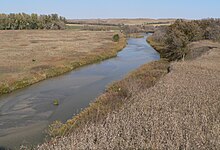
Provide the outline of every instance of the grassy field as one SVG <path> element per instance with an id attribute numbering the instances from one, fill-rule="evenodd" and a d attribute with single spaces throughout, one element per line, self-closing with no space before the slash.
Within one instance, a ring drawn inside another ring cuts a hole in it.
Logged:
<path id="1" fill-rule="evenodd" d="M 117 26 L 103 25 L 95 25 L 79 24 L 65 24 L 67 25 L 67 29 L 76 30 L 86 30 L 101 31 L 106 31 L 115 30 L 119 30 L 121 29 Z"/>
<path id="2" fill-rule="evenodd" d="M 124 36 L 116 31 L 107 31 L 97 32 L 85 31 L 87 32 L 80 31 L 62 30 L 64 31 L 32 30 L 26 31 L 0 31 L 0 36 L 1 40 L 0 45 L 0 94 L 8 93 L 12 91 L 32 84 L 50 77 L 56 76 L 74 69 L 81 66 L 92 63 L 96 62 L 115 56 L 119 50 L 120 50 L 125 46 L 126 42 Z M 112 37 L 116 34 L 120 34 L 120 42 L 113 42 Z"/>
<path id="3" fill-rule="evenodd" d="M 143 25 L 143 24 L 147 25 L 147 24 L 151 25 L 156 26 L 160 24 L 165 25 L 169 25 L 169 24 L 174 22 L 176 20 L 174 19 L 154 19 L 142 18 L 139 18 L 135 19 L 77 19 L 67 20 L 70 22 L 86 24 L 107 24 L 111 25 L 109 24 L 116 25 L 120 24 L 129 25 Z"/>
<path id="4" fill-rule="evenodd" d="M 132 38 L 143 38 L 144 37 L 142 33 L 130 33 L 132 34 L 128 34 L 127 37 Z"/>

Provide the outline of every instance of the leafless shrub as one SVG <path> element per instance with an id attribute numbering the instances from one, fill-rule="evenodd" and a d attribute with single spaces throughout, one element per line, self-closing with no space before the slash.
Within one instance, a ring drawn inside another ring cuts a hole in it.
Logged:
<path id="1" fill-rule="evenodd" d="M 165 26 L 157 28 L 153 35 L 152 36 L 153 40 L 161 43 L 165 43 L 165 37 L 167 30 L 167 28 L 168 27 Z"/>

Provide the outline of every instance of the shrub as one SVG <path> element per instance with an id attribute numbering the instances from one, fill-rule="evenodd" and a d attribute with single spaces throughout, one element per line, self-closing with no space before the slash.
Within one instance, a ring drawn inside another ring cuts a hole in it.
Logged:
<path id="1" fill-rule="evenodd" d="M 116 42 L 118 42 L 120 38 L 119 34 L 115 34 L 113 37 L 113 41 Z"/>
<path id="2" fill-rule="evenodd" d="M 54 105 L 58 106 L 59 104 L 59 100 L 57 99 L 56 98 L 53 102 Z"/>
<path id="3" fill-rule="evenodd" d="M 189 40 L 187 36 L 182 32 L 178 30 L 174 29 L 172 29 L 167 32 L 169 32 L 166 38 L 165 44 L 169 45 L 168 46 L 167 55 L 165 56 L 171 60 L 179 60 L 184 57 L 184 56 L 187 52 L 187 46 L 189 42 Z"/>
<path id="4" fill-rule="evenodd" d="M 163 27 L 158 27 L 157 29 L 152 36 L 153 40 L 163 44 L 165 41 L 165 36 L 167 32 L 167 27 L 165 26 L 161 26 Z"/>
<path id="5" fill-rule="evenodd" d="M 175 23 L 166 28 L 161 28 L 154 33 L 152 37 L 153 40 L 164 45 L 165 49 L 164 52 L 164 56 L 170 60 L 179 60 L 183 58 L 188 52 L 188 50 L 187 45 L 191 42 L 207 39 L 210 40 L 219 41 L 220 39 L 220 21 L 219 19 L 215 19 L 199 20 L 187 21 L 180 19 L 179 19 L 175 21 Z"/>

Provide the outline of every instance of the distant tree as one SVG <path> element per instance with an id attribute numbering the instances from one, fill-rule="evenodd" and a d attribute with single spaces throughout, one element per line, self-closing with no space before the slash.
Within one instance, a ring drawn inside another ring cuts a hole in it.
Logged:
<path id="1" fill-rule="evenodd" d="M 179 19 L 175 21 L 175 23 L 165 28 L 160 28 L 156 31 L 152 37 L 156 41 L 164 44 L 167 48 L 165 51 L 166 55 L 167 58 L 171 60 L 179 60 L 183 58 L 188 52 L 188 50 L 187 45 L 191 42 L 192 42 L 205 39 L 219 41 L 220 39 L 220 20 L 218 19 L 211 19 L 199 20 L 187 21 L 180 19 Z"/>
<path id="2" fill-rule="evenodd" d="M 65 29 L 65 23 L 66 19 L 64 17 L 60 17 L 56 14 L 46 15 L 42 15 L 38 16 L 37 14 L 33 14 L 29 15 L 24 13 L 20 13 L 16 14 L 13 13 L 9 14 L 0 14 L 0 30 L 14 30 L 33 29 Z"/>
<path id="3" fill-rule="evenodd" d="M 167 27 L 166 26 L 162 26 L 157 28 L 152 36 L 153 40 L 158 42 L 164 44 L 166 39 L 165 38 L 167 31 Z"/>

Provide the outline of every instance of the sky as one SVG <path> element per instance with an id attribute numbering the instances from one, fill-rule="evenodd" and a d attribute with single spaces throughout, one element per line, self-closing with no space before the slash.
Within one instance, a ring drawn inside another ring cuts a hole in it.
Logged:
<path id="1" fill-rule="evenodd" d="M 191 19 L 214 18 L 220 18 L 220 0 L 0 0 L 0 13 L 17 13 L 21 12 L 28 13 L 49 14 L 56 13 L 69 19 L 80 19 L 103 18 L 184 18 Z"/>

